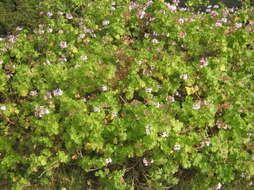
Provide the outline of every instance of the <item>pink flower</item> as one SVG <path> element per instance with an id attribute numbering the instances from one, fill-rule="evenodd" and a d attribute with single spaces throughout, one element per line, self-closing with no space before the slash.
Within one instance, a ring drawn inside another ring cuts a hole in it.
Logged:
<path id="1" fill-rule="evenodd" d="M 171 3 L 165 3 L 169 10 L 170 9 L 172 11 L 176 11 L 177 7 L 174 5 L 169 4 Z"/>
<path id="2" fill-rule="evenodd" d="M 67 48 L 67 42 L 63 41 L 60 42 L 60 47 L 63 48 Z"/>
<path id="3" fill-rule="evenodd" d="M 222 27 L 222 23 L 218 22 L 216 22 L 215 25 L 217 27 Z"/>
<path id="4" fill-rule="evenodd" d="M 214 11 L 212 11 L 209 13 L 213 16 L 218 16 L 219 15 L 218 12 L 213 10 Z"/>

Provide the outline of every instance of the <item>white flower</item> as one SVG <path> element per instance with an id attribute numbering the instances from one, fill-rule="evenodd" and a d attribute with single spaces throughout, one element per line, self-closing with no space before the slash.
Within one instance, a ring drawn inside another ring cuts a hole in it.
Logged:
<path id="1" fill-rule="evenodd" d="M 145 15 L 146 14 L 144 10 L 140 11 L 139 11 L 138 15 L 140 19 L 143 19 Z"/>
<path id="2" fill-rule="evenodd" d="M 112 159 L 111 158 L 107 158 L 105 161 L 106 164 L 108 164 L 112 162 Z"/>
<path id="3" fill-rule="evenodd" d="M 146 166 L 150 165 L 149 164 L 149 163 L 146 159 L 145 157 L 143 160 L 143 164 Z"/>
<path id="4" fill-rule="evenodd" d="M 173 102 L 175 102 L 175 98 L 172 96 L 168 96 L 166 99 L 166 101 Z"/>
<path id="5" fill-rule="evenodd" d="M 165 132 L 163 132 L 160 136 L 163 138 L 167 138 L 168 136 L 169 135 Z"/>
<path id="6" fill-rule="evenodd" d="M 58 89 L 53 90 L 53 95 L 55 96 L 59 96 L 63 95 L 63 91 L 61 89 L 57 88 Z"/>
<path id="7" fill-rule="evenodd" d="M 222 185 L 223 184 L 219 183 L 216 185 L 216 190 L 217 190 L 221 189 Z"/>
<path id="8" fill-rule="evenodd" d="M 179 10 L 183 12 L 187 10 L 187 8 L 180 8 Z"/>
<path id="9" fill-rule="evenodd" d="M 222 18 L 221 21 L 225 23 L 227 22 L 227 18 Z"/>
<path id="10" fill-rule="evenodd" d="M 94 107 L 93 110 L 95 112 L 100 112 L 100 108 L 98 107 Z"/>
<path id="11" fill-rule="evenodd" d="M 63 34 L 65 32 L 63 30 L 59 30 L 58 32 L 59 34 Z"/>
<path id="12" fill-rule="evenodd" d="M 63 12 L 59 11 L 56 13 L 59 15 L 63 15 Z"/>
<path id="13" fill-rule="evenodd" d="M 45 60 L 47 61 L 42 64 L 46 65 L 50 65 L 51 64 L 49 60 Z"/>
<path id="14" fill-rule="evenodd" d="M 140 65 L 142 64 L 142 61 L 138 61 L 137 64 Z"/>
<path id="15" fill-rule="evenodd" d="M 60 59 L 61 61 L 66 62 L 67 62 L 67 59 L 63 54 Z"/>
<path id="16" fill-rule="evenodd" d="M 2 106 L 0 106 L 0 110 L 5 111 L 6 110 L 6 106 L 4 105 Z"/>
<path id="17" fill-rule="evenodd" d="M 102 23 L 102 25 L 107 25 L 111 22 L 108 20 L 103 20 Z"/>
<path id="18" fill-rule="evenodd" d="M 178 144 L 177 144 L 175 145 L 174 146 L 174 150 L 179 151 L 181 148 L 182 147 Z"/>
<path id="19" fill-rule="evenodd" d="M 40 29 L 38 31 L 39 34 L 44 34 L 46 32 L 44 30 Z"/>
<path id="20" fill-rule="evenodd" d="M 80 64 L 76 64 L 74 67 L 74 68 L 78 68 L 82 66 Z"/>
<path id="21" fill-rule="evenodd" d="M 143 162 L 144 166 L 148 166 L 153 163 L 154 163 L 154 160 L 149 161 L 145 158 L 144 157 Z"/>
<path id="22" fill-rule="evenodd" d="M 197 110 L 199 110 L 201 107 L 200 103 L 196 103 L 198 104 L 193 104 L 192 109 Z"/>
<path id="23" fill-rule="evenodd" d="M 181 73 L 180 78 L 186 80 L 188 79 L 188 75 L 186 74 L 182 74 Z"/>
<path id="24" fill-rule="evenodd" d="M 181 18 L 179 19 L 178 20 L 178 24 L 183 24 L 185 21 L 186 20 Z"/>
<path id="25" fill-rule="evenodd" d="M 213 9 L 214 7 L 215 9 L 220 7 L 218 6 L 220 5 L 214 5 Z"/>
<path id="26" fill-rule="evenodd" d="M 150 36 L 150 34 L 149 33 L 145 33 L 144 37 L 146 37 L 146 38 Z"/>
<path id="27" fill-rule="evenodd" d="M 84 61 L 88 59 L 87 56 L 83 55 L 79 58 L 83 61 Z"/>
<path id="28" fill-rule="evenodd" d="M 158 43 L 158 40 L 156 39 L 152 39 L 152 43 L 155 43 L 153 44 Z"/>
<path id="29" fill-rule="evenodd" d="M 48 28 L 47 32 L 51 33 L 53 30 L 52 28 Z"/>
<path id="30" fill-rule="evenodd" d="M 242 23 L 235 23 L 236 28 L 241 28 L 242 27 Z"/>
<path id="31" fill-rule="evenodd" d="M 16 27 L 16 31 L 20 31 L 24 28 L 22 27 L 18 27 L 20 26 Z"/>
<path id="32" fill-rule="evenodd" d="M 85 36 L 85 34 L 79 34 L 78 39 L 83 39 Z"/>
<path id="33" fill-rule="evenodd" d="M 152 92 L 152 88 L 147 88 L 146 87 L 145 92 L 150 93 Z"/>
<path id="34" fill-rule="evenodd" d="M 110 115 L 113 117 L 117 117 L 118 115 L 118 113 L 116 112 L 114 112 Z"/>
<path id="35" fill-rule="evenodd" d="M 150 135 L 152 131 L 152 126 L 148 125 L 145 126 L 145 131 L 146 135 Z"/>
<path id="36" fill-rule="evenodd" d="M 160 107 L 160 103 L 158 102 L 154 102 L 155 107 L 159 108 Z"/>
<path id="37" fill-rule="evenodd" d="M 109 88 L 105 85 L 102 85 L 100 89 L 102 90 L 100 91 L 107 91 L 108 89 Z"/>
<path id="38" fill-rule="evenodd" d="M 35 89 L 34 91 L 30 91 L 29 95 L 32 96 L 36 96 L 37 95 L 37 91 Z"/>
<path id="39" fill-rule="evenodd" d="M 69 13 L 67 13 L 66 16 L 67 19 L 73 19 L 73 16 Z"/>
<path id="40" fill-rule="evenodd" d="M 60 43 L 60 47 L 63 48 L 67 48 L 67 42 L 65 41 L 61 41 Z"/>
<path id="41" fill-rule="evenodd" d="M 0 65 L 3 64 L 3 60 L 0 60 Z"/>
<path id="42" fill-rule="evenodd" d="M 208 61 L 207 58 L 201 58 L 200 62 L 198 63 L 200 63 L 200 67 L 204 67 L 208 65 Z"/>
<path id="43" fill-rule="evenodd" d="M 53 14 L 54 13 L 49 12 L 48 11 L 47 16 L 51 17 Z"/>

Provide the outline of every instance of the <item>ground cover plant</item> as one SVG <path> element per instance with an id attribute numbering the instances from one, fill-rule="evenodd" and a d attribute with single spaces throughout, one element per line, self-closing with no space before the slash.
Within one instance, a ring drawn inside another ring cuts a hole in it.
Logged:
<path id="1" fill-rule="evenodd" d="M 15 32 L 0 39 L 0 189 L 109 189 L 170 189 L 216 190 L 223 189 L 233 189 L 235 185 L 244 189 L 252 189 L 254 176 L 253 128 L 254 110 L 254 55 L 253 51 L 254 29 L 254 10 L 246 0 L 241 9 L 227 8 L 221 4 L 207 7 L 205 12 L 192 12 L 190 1 L 188 7 L 177 7 L 177 1 L 165 2 L 161 0 L 149 1 L 106 0 L 100 1 L 70 0 L 68 6 L 59 1 L 44 1 L 41 5 L 41 22 L 32 30 L 18 26 Z M 75 173 L 76 180 L 69 176 L 70 172 Z"/>

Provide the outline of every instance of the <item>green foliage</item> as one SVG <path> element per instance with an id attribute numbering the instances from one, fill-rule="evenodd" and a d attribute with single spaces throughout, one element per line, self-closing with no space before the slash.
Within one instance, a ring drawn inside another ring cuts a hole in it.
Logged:
<path id="1" fill-rule="evenodd" d="M 63 168 L 74 167 L 82 170 L 84 178 L 83 182 L 87 189 L 161 189 L 180 188 L 183 180 L 189 181 L 187 188 L 195 190 L 204 189 L 216 189 L 220 184 L 224 187 L 239 183 L 248 184 L 254 179 L 253 148 L 254 91 L 253 78 L 253 53 L 254 21 L 253 8 L 246 7 L 227 15 L 227 8 L 215 8 L 215 12 L 198 14 L 183 10 L 174 10 L 173 6 L 162 1 L 132 3 L 122 0 L 114 2 L 110 0 L 98 1 L 76 1 L 65 1 L 73 4 L 70 8 L 58 1 L 51 5 L 49 1 L 42 2 L 43 9 L 50 10 L 42 15 L 43 23 L 39 23 L 32 32 L 24 28 L 0 40 L 0 183 L 7 183 L 13 190 L 33 188 L 40 186 L 51 185 L 53 176 L 59 176 L 58 171 Z"/>

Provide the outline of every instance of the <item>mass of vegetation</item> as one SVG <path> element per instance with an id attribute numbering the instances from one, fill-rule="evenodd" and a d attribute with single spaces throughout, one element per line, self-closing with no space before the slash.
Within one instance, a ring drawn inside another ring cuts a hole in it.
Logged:
<path id="1" fill-rule="evenodd" d="M 228 8 L 222 3 L 211 5 L 206 1 L 188 0 L 185 6 L 178 6 L 179 1 L 147 0 L 132 1 L 126 0 L 45 0 L 38 3 L 26 0 L 8 1 L 2 0 L 0 4 L 0 24 L 1 29 L 0 48 L 0 190 L 44 189 L 59 190 L 185 190 L 250 190 L 254 188 L 254 28 L 254 9 L 250 1 L 244 0 L 239 8 Z M 196 8 L 201 5 L 205 8 L 203 12 Z"/>

